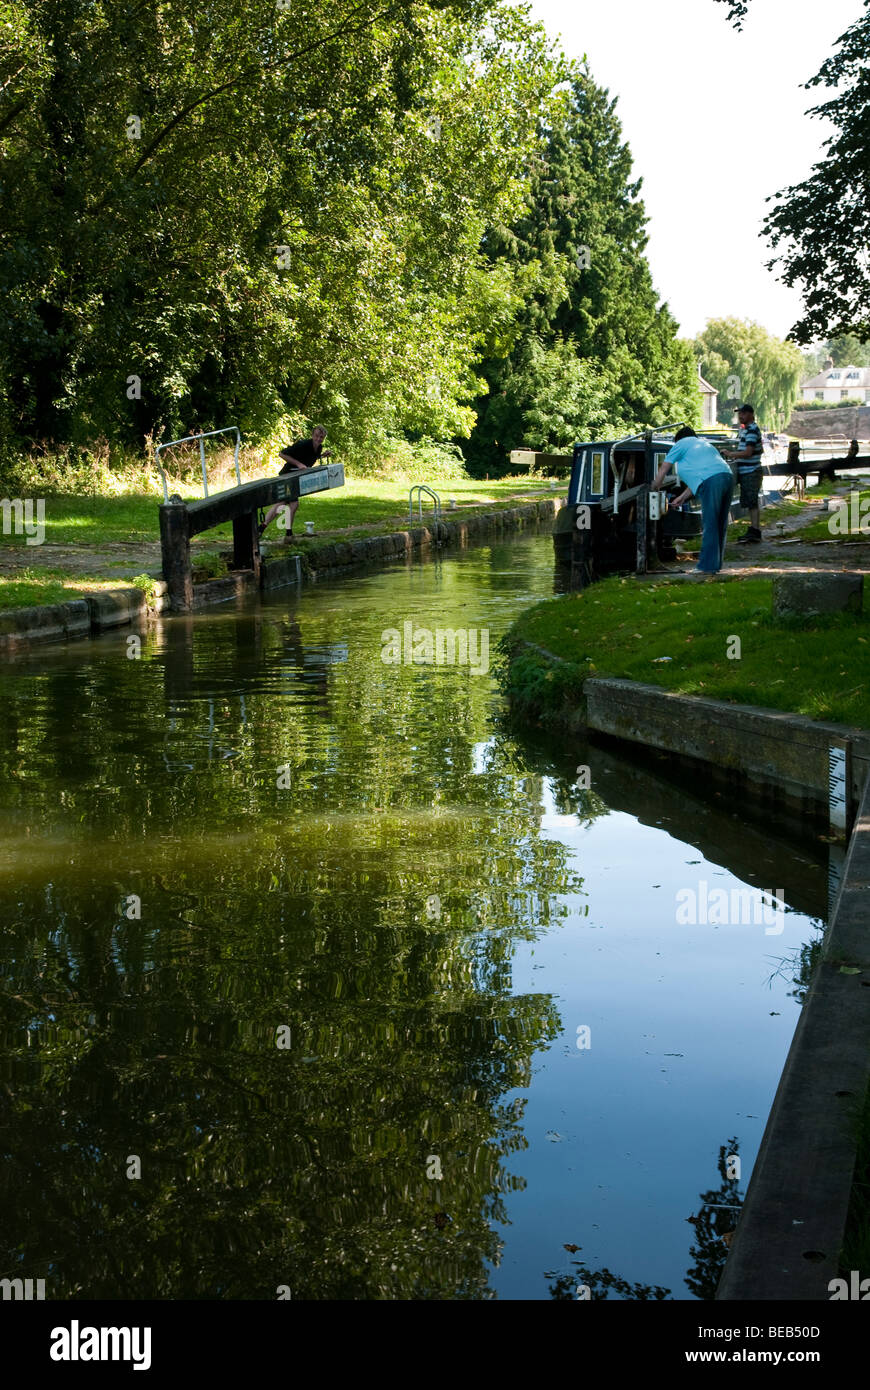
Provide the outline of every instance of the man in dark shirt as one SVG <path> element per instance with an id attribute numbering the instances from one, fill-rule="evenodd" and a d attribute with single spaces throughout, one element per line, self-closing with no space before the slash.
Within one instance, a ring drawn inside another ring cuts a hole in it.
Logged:
<path id="1" fill-rule="evenodd" d="M 749 510 L 750 524 L 746 532 L 738 540 L 738 544 L 761 542 L 762 538 L 760 527 L 759 495 L 762 479 L 763 444 L 760 428 L 755 419 L 754 407 L 746 403 L 738 411 L 739 430 L 738 451 L 726 456 L 738 463 L 738 479 L 740 486 L 740 505 Z"/>
<path id="2" fill-rule="evenodd" d="M 279 475 L 284 475 L 297 470 L 303 470 L 314 466 L 320 459 L 326 435 L 325 430 L 320 426 L 316 426 L 310 439 L 297 441 L 281 450 L 279 456 L 284 462 Z M 259 529 L 259 536 L 263 535 L 264 531 L 285 504 L 277 503 L 271 507 Z M 289 524 L 286 535 L 293 537 L 293 522 L 299 503 L 297 498 L 289 503 Z"/>

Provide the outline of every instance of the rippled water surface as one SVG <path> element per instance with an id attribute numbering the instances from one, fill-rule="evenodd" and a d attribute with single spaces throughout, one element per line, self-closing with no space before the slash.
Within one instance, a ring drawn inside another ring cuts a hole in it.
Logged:
<path id="1" fill-rule="evenodd" d="M 551 539 L 534 535 L 435 562 L 367 574 L 160 624 L 144 635 L 141 659 L 128 658 L 127 631 L 20 659 L 2 670 L 0 820 L 2 1007 L 0 1276 L 46 1277 L 48 1298 L 275 1298 L 281 1286 L 295 1298 L 572 1298 L 578 1285 L 638 1298 L 658 1284 L 678 1298 L 710 1296 L 733 1219 L 727 1210 L 744 1191 L 795 1024 L 802 977 L 826 902 L 819 851 L 695 784 L 676 785 L 666 764 L 508 728 L 493 670 L 383 662 L 386 629 L 486 629 L 491 650 L 518 610 L 553 591 Z M 783 889 L 788 908 L 781 933 L 757 924 L 677 923 L 677 901 L 744 885 Z M 716 1170 L 720 1151 L 740 1154 L 740 1181 Z M 590 790 L 577 783 L 581 764 L 591 767 Z"/>

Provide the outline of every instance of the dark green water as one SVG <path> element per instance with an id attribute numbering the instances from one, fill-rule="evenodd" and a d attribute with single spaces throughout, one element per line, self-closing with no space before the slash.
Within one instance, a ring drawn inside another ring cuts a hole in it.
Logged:
<path id="1" fill-rule="evenodd" d="M 282 1285 L 296 1298 L 545 1299 L 580 1283 L 575 1262 L 686 1298 L 710 1292 L 725 1246 L 716 1238 L 691 1253 L 701 1192 L 728 1206 L 744 1190 L 797 1016 L 793 963 L 826 908 L 820 855 L 697 786 L 680 788 L 628 756 L 508 731 L 494 674 L 459 666 L 384 664 L 382 632 L 405 626 L 487 629 L 491 649 L 518 609 L 552 592 L 552 544 L 545 534 L 452 557 L 163 623 L 145 635 L 140 660 L 127 657 L 127 631 L 9 663 L 2 672 L 0 822 L 3 1059 L 0 1074 L 0 1277 L 45 1277 L 48 1297 L 274 1299 Z M 781 935 L 757 925 L 676 924 L 676 894 L 700 885 L 783 887 L 789 908 Z M 716 1155 L 737 1138 L 743 1180 L 722 1185 Z M 577 765 L 591 766 L 591 791 L 577 789 Z"/>

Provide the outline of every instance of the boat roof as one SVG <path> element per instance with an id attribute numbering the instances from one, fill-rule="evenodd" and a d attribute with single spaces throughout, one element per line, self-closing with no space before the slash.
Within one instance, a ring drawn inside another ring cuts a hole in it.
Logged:
<path id="1" fill-rule="evenodd" d="M 645 433 L 641 432 L 631 436 L 614 439 L 576 442 L 574 446 L 574 450 L 586 448 L 608 449 L 616 447 L 643 448 L 645 441 Z M 673 446 L 675 432 L 673 428 L 658 430 L 653 430 L 652 445 Z M 734 434 L 726 428 L 719 431 L 698 431 L 696 437 L 710 441 L 721 440 Z"/>

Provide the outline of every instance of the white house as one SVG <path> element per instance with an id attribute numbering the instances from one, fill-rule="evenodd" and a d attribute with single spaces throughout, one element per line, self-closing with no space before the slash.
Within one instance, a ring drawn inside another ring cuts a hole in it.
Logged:
<path id="1" fill-rule="evenodd" d="M 817 375 L 801 384 L 802 399 L 806 401 L 818 400 L 836 406 L 843 400 L 858 398 L 864 402 L 870 403 L 870 368 L 864 368 L 849 366 L 837 368 L 827 364 L 824 369 Z"/>
<path id="2" fill-rule="evenodd" d="M 703 378 L 699 366 L 698 373 L 698 380 L 699 388 L 702 394 L 702 427 L 706 429 L 711 427 L 715 428 L 717 424 L 718 391 Z"/>

